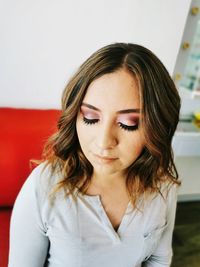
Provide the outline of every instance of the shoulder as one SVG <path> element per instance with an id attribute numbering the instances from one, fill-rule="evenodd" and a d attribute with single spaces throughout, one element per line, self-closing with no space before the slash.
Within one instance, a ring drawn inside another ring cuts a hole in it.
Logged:
<path id="1" fill-rule="evenodd" d="M 54 171 L 54 173 L 52 170 L 52 166 L 46 162 L 44 162 L 42 163 L 36 167 L 35 167 L 26 180 L 21 190 L 21 193 L 32 193 L 38 197 L 39 198 L 43 196 L 43 197 L 49 193 L 57 182 L 58 182 L 59 176 L 58 172 Z"/>
<path id="2" fill-rule="evenodd" d="M 167 179 L 159 182 L 159 184 L 157 184 L 158 189 L 157 191 L 152 193 L 144 194 L 144 203 L 143 201 L 144 206 L 148 207 L 148 209 L 150 208 L 155 209 L 155 207 L 159 207 L 159 208 L 164 210 L 162 211 L 169 209 L 172 204 L 177 202 L 178 185 L 174 182 L 169 179 Z"/>
<path id="3" fill-rule="evenodd" d="M 157 193 L 157 196 L 156 201 L 157 205 L 160 205 L 160 209 L 162 209 L 166 215 L 169 214 L 174 213 L 176 209 L 177 201 L 178 188 L 179 186 L 173 181 L 169 179 L 167 179 L 167 180 L 161 183 L 159 193 Z M 159 203 L 161 204 L 158 204 Z"/>
<path id="4" fill-rule="evenodd" d="M 174 199 L 174 201 L 177 197 L 178 189 L 179 185 L 175 183 L 175 182 L 170 179 L 167 179 L 161 183 L 160 186 L 160 193 L 164 198 L 166 201 L 170 201 Z"/>
<path id="5" fill-rule="evenodd" d="M 59 173 L 55 170 L 53 171 L 52 165 L 46 161 L 42 163 L 41 164 L 34 168 L 29 177 L 33 177 L 31 178 L 34 179 L 36 183 L 43 183 L 50 184 L 55 183 L 58 178 L 57 174 Z"/>

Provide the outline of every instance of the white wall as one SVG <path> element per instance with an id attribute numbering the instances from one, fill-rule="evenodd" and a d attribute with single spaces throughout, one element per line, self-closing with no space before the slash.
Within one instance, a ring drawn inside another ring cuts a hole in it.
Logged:
<path id="1" fill-rule="evenodd" d="M 80 1 L 74 0 L 0 0 L 0 94 L 0 106 L 26 107 L 45 108 L 59 108 L 61 93 L 69 77 L 82 62 L 93 52 L 102 46 L 110 43 L 119 41 L 139 43 L 151 49 L 163 62 L 172 75 L 187 15 L 191 0 L 103 0 L 99 1 L 91 0 Z"/>

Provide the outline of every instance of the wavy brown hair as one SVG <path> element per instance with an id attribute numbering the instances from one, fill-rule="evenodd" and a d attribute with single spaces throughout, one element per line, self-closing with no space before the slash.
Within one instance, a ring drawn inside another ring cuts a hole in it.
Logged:
<path id="1" fill-rule="evenodd" d="M 178 174 L 174 163 L 172 147 L 172 138 L 176 129 L 179 117 L 180 103 L 180 98 L 174 83 L 165 67 L 159 59 L 148 49 L 136 44 L 126 43 L 116 43 L 106 46 L 100 49 L 93 54 L 81 65 L 77 71 L 69 81 L 62 95 L 62 112 L 58 124 L 58 130 L 48 141 L 44 149 L 43 158 L 46 162 L 46 166 L 50 165 L 53 174 L 58 168 L 61 174 L 61 179 L 53 193 L 63 188 L 66 193 L 74 195 L 75 191 L 85 194 L 90 184 L 93 168 L 81 150 L 76 131 L 76 118 L 88 87 L 91 82 L 105 74 L 111 73 L 121 69 L 128 70 L 131 75 L 137 79 L 139 85 L 141 112 L 141 117 L 140 126 L 142 128 L 146 143 L 144 148 L 140 155 L 128 168 L 126 174 L 126 179 L 127 191 L 134 207 L 136 207 L 136 202 L 140 195 L 147 192 L 160 192 L 160 186 L 163 180 L 167 180 L 178 185 L 181 183 L 178 180 Z"/>

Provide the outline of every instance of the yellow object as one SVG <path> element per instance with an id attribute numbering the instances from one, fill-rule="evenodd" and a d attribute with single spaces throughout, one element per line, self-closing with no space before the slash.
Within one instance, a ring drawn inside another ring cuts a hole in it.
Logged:
<path id="1" fill-rule="evenodd" d="M 176 81 L 179 81 L 181 78 L 181 74 L 180 73 L 176 73 L 174 77 L 175 82 Z"/>
<path id="2" fill-rule="evenodd" d="M 194 114 L 195 119 L 200 121 L 200 112 L 197 112 L 195 113 Z"/>
<path id="3" fill-rule="evenodd" d="M 192 15 L 197 15 L 199 12 L 199 7 L 195 6 L 196 7 L 192 7 L 191 12 Z"/>
<path id="4" fill-rule="evenodd" d="M 182 48 L 185 50 L 189 48 L 190 47 L 190 43 L 189 42 L 185 42 L 182 44 Z"/>

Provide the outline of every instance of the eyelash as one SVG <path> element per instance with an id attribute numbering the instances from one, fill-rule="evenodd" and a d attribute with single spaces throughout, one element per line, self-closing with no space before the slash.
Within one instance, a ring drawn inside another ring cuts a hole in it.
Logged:
<path id="1" fill-rule="evenodd" d="M 138 125 L 130 126 L 123 124 L 119 122 L 118 124 L 121 129 L 128 131 L 134 131 L 138 129 Z M 83 117 L 83 121 L 86 125 L 90 125 L 95 124 L 100 120 L 96 119 L 88 119 L 85 117 Z"/>
<path id="2" fill-rule="evenodd" d="M 100 120 L 96 119 L 88 119 L 85 117 L 83 117 L 83 122 L 88 125 L 94 124 L 98 122 Z"/>

